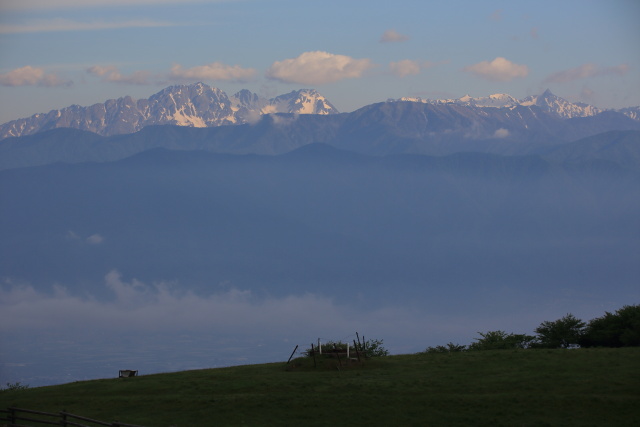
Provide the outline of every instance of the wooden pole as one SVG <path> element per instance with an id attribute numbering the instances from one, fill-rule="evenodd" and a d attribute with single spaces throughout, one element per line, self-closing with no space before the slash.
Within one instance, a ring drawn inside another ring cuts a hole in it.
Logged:
<path id="1" fill-rule="evenodd" d="M 288 360 L 287 363 L 288 364 L 295 353 L 298 347 L 298 345 L 296 345 L 296 346 L 291 354 L 291 355 Z"/>
<path id="2" fill-rule="evenodd" d="M 356 331 L 357 340 L 358 342 L 358 346 L 360 346 L 360 351 L 362 348 L 360 345 L 360 340 L 358 332 Z"/>
<path id="3" fill-rule="evenodd" d="M 356 345 L 355 339 L 354 341 L 354 347 L 356 351 L 357 359 L 358 357 L 358 362 L 360 362 L 360 352 L 359 354 L 358 347 Z"/>
<path id="4" fill-rule="evenodd" d="M 341 359 L 340 358 L 339 351 L 337 349 L 335 343 L 334 346 L 334 350 L 337 357 L 338 358 L 339 366 L 342 367 Z"/>

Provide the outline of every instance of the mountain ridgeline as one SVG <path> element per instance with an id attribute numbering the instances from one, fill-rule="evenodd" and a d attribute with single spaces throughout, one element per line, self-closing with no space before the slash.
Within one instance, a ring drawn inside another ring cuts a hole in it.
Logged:
<path id="1" fill-rule="evenodd" d="M 36 114 L 27 118 L 11 121 L 0 126 L 0 139 L 12 136 L 24 136 L 56 128 L 72 128 L 89 131 L 105 136 L 132 133 L 151 125 L 172 125 L 196 127 L 207 127 L 255 122 L 261 114 L 275 113 L 318 114 L 334 114 L 339 111 L 315 90 L 307 89 L 299 90 L 270 99 L 265 99 L 247 90 L 242 90 L 231 97 L 221 90 L 201 83 L 189 85 L 180 85 L 168 87 L 146 99 L 135 100 L 129 96 L 110 100 L 87 107 L 75 105 L 43 114 Z"/>
<path id="2" fill-rule="evenodd" d="M 464 152 L 481 152 L 504 155 L 540 154 L 566 143 L 614 131 L 640 131 L 640 123 L 632 108 L 624 111 L 602 110 L 583 104 L 573 104 L 546 91 L 543 95 L 519 101 L 507 95 L 494 95 L 484 98 L 465 97 L 455 100 L 397 100 L 368 105 L 350 113 L 340 113 L 316 90 L 301 90 L 267 100 L 246 90 L 229 97 L 223 91 L 201 84 L 172 86 L 146 99 L 137 101 L 127 97 L 88 107 L 73 106 L 0 125 L 0 170 L 58 162 L 113 161 L 153 148 L 208 151 L 221 153 L 275 155 L 282 154 L 312 143 L 326 143 L 337 148 L 371 155 L 408 154 L 443 155 Z"/>

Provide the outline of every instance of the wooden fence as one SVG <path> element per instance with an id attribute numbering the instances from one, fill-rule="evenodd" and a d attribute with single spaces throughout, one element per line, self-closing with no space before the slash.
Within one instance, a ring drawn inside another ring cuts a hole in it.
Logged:
<path id="1" fill-rule="evenodd" d="M 128 424 L 117 422 L 105 422 L 69 413 L 64 410 L 58 413 L 52 413 L 11 407 L 6 410 L 0 410 L 0 425 L 10 427 L 31 427 L 37 424 L 55 425 L 59 426 L 88 427 L 102 426 L 115 427 L 143 427 L 143 426 Z"/>

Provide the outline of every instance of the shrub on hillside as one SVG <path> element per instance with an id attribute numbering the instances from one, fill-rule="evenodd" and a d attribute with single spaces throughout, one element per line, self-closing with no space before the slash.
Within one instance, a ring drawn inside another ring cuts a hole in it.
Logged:
<path id="1" fill-rule="evenodd" d="M 469 345 L 469 350 L 485 350 L 508 349 L 521 349 L 530 347 L 534 341 L 535 337 L 523 334 L 505 333 L 507 332 L 499 330 L 497 331 L 491 331 L 484 333 L 478 332 L 481 336 L 481 338 L 475 338 L 476 342 Z"/>
<path id="2" fill-rule="evenodd" d="M 546 348 L 567 348 L 579 344 L 581 338 L 586 324 L 581 320 L 569 313 L 560 319 L 553 321 L 543 321 L 540 326 L 534 330 L 538 334 L 536 346 Z"/>
<path id="3" fill-rule="evenodd" d="M 615 347 L 640 346 L 640 305 L 627 305 L 613 313 L 605 312 L 604 316 L 591 320 L 586 327 L 580 339 L 580 345 L 586 347 Z"/>
<path id="4" fill-rule="evenodd" d="M 364 352 L 366 357 L 376 357 L 385 356 L 389 355 L 389 351 L 383 346 L 383 340 L 373 339 L 374 340 L 369 339 L 364 344 Z"/>
<path id="5" fill-rule="evenodd" d="M 425 352 L 428 353 L 446 353 L 459 352 L 466 351 L 467 347 L 463 345 L 455 344 L 450 342 L 445 346 L 440 345 L 433 347 L 428 347 Z"/>
<path id="6" fill-rule="evenodd" d="M 7 388 L 0 388 L 0 391 L 12 391 L 23 390 L 29 388 L 29 384 L 22 384 L 19 382 L 15 382 L 17 383 L 6 383 Z"/>
<path id="7" fill-rule="evenodd" d="M 358 351 L 364 354 L 365 357 L 374 357 L 387 356 L 390 352 L 383 346 L 383 340 L 374 339 L 370 339 L 365 341 L 362 345 L 358 347 Z M 340 341 L 329 341 L 325 343 L 321 343 L 321 349 L 323 354 L 329 354 L 333 352 L 337 349 L 338 350 L 346 351 L 348 344 Z M 310 347 L 304 351 L 308 356 L 312 356 L 312 349 Z M 356 353 L 356 349 L 351 345 L 348 350 L 354 354 Z M 317 355 L 320 350 L 317 346 L 313 346 Z"/>

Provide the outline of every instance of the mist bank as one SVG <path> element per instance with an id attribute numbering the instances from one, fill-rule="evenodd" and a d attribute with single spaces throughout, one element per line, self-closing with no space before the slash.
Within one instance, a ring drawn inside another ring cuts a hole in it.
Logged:
<path id="1" fill-rule="evenodd" d="M 633 165 L 615 161 L 625 143 L 607 145 L 615 156 L 596 140 L 565 153 L 552 150 L 541 155 L 515 156 L 469 153 L 437 157 L 404 154 L 376 157 L 340 150 L 325 144 L 312 144 L 281 156 L 235 155 L 195 151 L 150 150 L 115 162 L 50 165 L 0 171 L 0 278 L 0 338 L 2 345 L 2 379 L 38 385 L 115 375 L 118 369 L 139 369 L 144 373 L 284 360 L 295 345 L 319 338 L 342 339 L 356 332 L 383 339 L 392 353 L 414 352 L 447 342 L 470 343 L 479 331 L 500 329 L 529 334 L 541 321 L 558 319 L 568 312 L 587 319 L 637 301 L 640 246 L 640 174 Z"/>
<path id="2" fill-rule="evenodd" d="M 572 289 L 599 289 L 604 284 L 629 289 L 638 273 L 640 194 L 637 171 L 599 161 L 556 163 L 537 156 L 502 156 L 474 153 L 437 157 L 410 155 L 373 157 L 313 144 L 282 156 L 228 155 L 199 152 L 151 150 L 117 162 L 43 166 L 0 172 L 0 195 L 4 207 L 0 217 L 2 277 L 26 281 L 38 289 L 60 282 L 73 289 L 94 289 L 99 297 L 103 276 L 114 268 L 126 276 L 149 282 L 178 280 L 198 291 L 229 282 L 268 295 L 282 295 L 308 289 L 371 301 L 426 298 L 436 306 L 457 292 L 462 295 L 502 287 L 543 290 L 568 287 Z"/>

